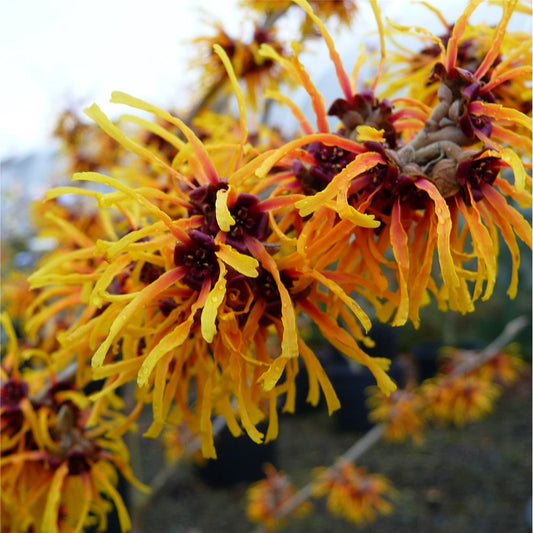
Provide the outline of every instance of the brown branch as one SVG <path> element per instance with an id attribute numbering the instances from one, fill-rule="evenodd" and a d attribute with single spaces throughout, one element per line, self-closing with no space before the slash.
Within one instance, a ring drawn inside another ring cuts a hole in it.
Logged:
<path id="1" fill-rule="evenodd" d="M 525 316 L 521 316 L 514 319 L 506 325 L 502 333 L 472 359 L 465 361 L 454 368 L 450 375 L 457 376 L 465 374 L 481 366 L 497 355 L 521 330 L 525 328 L 528 323 L 528 319 Z"/>

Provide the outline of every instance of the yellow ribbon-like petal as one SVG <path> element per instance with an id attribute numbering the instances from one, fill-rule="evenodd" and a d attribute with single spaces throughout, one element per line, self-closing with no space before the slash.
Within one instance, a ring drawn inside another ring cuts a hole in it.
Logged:
<path id="1" fill-rule="evenodd" d="M 64 462 L 59 467 L 54 474 L 48 493 L 42 524 L 42 530 L 47 532 L 54 533 L 59 531 L 58 525 L 59 517 L 58 515 L 61 498 L 61 490 L 65 479 L 68 474 L 68 463 Z"/>
<path id="2" fill-rule="evenodd" d="M 385 142 L 384 133 L 384 129 L 377 129 L 370 126 L 365 125 L 361 125 L 356 128 L 357 135 L 356 140 L 359 142 L 371 141 L 376 142 Z"/>
<path id="3" fill-rule="evenodd" d="M 253 257 L 240 253 L 232 247 L 223 243 L 217 243 L 219 247 L 218 251 L 216 253 L 219 258 L 240 273 L 248 277 L 254 278 L 258 276 L 257 268 L 259 267 L 258 261 Z"/>
<path id="4" fill-rule="evenodd" d="M 209 343 L 211 343 L 217 331 L 216 324 L 216 319 L 218 310 L 224 299 L 226 291 L 226 268 L 223 262 L 219 260 L 220 272 L 219 278 L 215 285 L 208 295 L 201 316 L 201 330 L 203 338 Z"/>
<path id="5" fill-rule="evenodd" d="M 231 214 L 227 204 L 227 196 L 230 190 L 220 189 L 217 192 L 215 204 L 215 211 L 217 223 L 221 230 L 225 232 L 230 232 L 231 226 L 235 224 L 235 220 Z"/>
<path id="6" fill-rule="evenodd" d="M 273 361 L 268 370 L 261 375 L 258 379 L 259 382 L 263 381 L 263 386 L 266 391 L 271 391 L 278 381 L 287 363 L 288 359 L 284 357 L 279 357 Z"/>
<path id="7" fill-rule="evenodd" d="M 501 157 L 511 168 L 513 172 L 515 180 L 514 184 L 516 189 L 520 192 L 524 190 L 527 178 L 526 172 L 523 165 L 522 161 L 518 155 L 510 148 L 504 148 L 501 153 Z"/>

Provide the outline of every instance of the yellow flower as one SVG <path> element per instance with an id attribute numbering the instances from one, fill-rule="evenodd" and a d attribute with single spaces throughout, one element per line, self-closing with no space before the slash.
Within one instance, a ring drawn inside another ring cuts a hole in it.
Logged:
<path id="1" fill-rule="evenodd" d="M 227 78 L 227 72 L 223 62 L 218 54 L 213 51 L 213 45 L 217 44 L 225 51 L 232 65 L 236 78 L 245 82 L 248 99 L 253 108 L 257 107 L 257 96 L 268 85 L 277 85 L 280 77 L 279 67 L 271 60 L 260 55 L 259 50 L 262 44 L 267 44 L 277 50 L 281 55 L 285 54 L 283 45 L 276 40 L 275 29 L 255 24 L 252 36 L 248 39 L 239 39 L 231 37 L 218 22 L 215 26 L 216 33 L 212 36 L 196 38 L 193 42 L 200 47 L 201 59 L 194 61 L 201 65 L 203 70 L 202 79 L 202 85 L 206 86 L 208 91 Z"/>
<path id="2" fill-rule="evenodd" d="M 460 426 L 479 419 L 493 410 L 494 401 L 500 396 L 500 388 L 491 381 L 475 375 L 465 375 L 461 376 L 449 376 L 425 382 L 421 389 L 422 395 L 429 419 L 442 423 L 450 423 Z"/>
<path id="3" fill-rule="evenodd" d="M 505 386 L 513 385 L 523 373 L 527 366 L 524 360 L 520 354 L 520 346 L 517 344 L 511 344 L 497 354 L 484 364 L 479 367 L 478 372 L 483 378 Z"/>
<path id="4" fill-rule="evenodd" d="M 26 274 L 15 270 L 11 270 L 8 272 L 4 271 L 5 276 L 2 276 L 2 309 L 15 321 L 24 319 L 24 315 L 27 308 L 35 298 L 36 293 L 30 290 L 30 286 Z"/>
<path id="5" fill-rule="evenodd" d="M 66 160 L 68 174 L 86 171 L 95 171 L 115 163 L 124 155 L 119 146 L 109 137 L 93 124 L 83 122 L 74 112 L 67 110 L 60 115 L 53 134 L 61 140 L 61 151 Z"/>
<path id="6" fill-rule="evenodd" d="M 214 456 L 210 417 L 216 411 L 230 419 L 236 435 L 240 430 L 235 416 L 254 440 L 259 441 L 264 437 L 254 426 L 267 414 L 257 406 L 262 398 L 267 400 L 270 423 L 266 439 L 277 435 L 276 397 L 294 390 L 298 352 L 302 353 L 313 383 L 312 403 L 318 403 L 319 383 L 325 393 L 331 411 L 338 408 L 338 401 L 328 379 L 314 354 L 297 335 L 295 303 L 307 295 L 310 285 L 322 283 L 333 291 L 333 298 L 349 303 L 358 317 L 365 316 L 332 280 L 306 273 L 301 257 L 284 249 L 287 236 L 269 229 L 269 223 L 283 208 L 290 208 L 297 197 L 263 199 L 247 185 L 263 158 L 241 161 L 243 146 L 238 142 L 228 154 L 234 165 L 227 179 L 220 179 L 208 149 L 190 129 L 167 112 L 118 92 L 114 99 L 154 113 L 181 128 L 191 147 L 179 161 L 180 172 L 169 166 L 158 155 L 127 137 L 94 106 L 88 112 L 109 134 L 149 162 L 156 163 L 180 181 L 172 190 L 143 185 L 137 188 L 104 174 L 80 173 L 75 178 L 109 185 L 116 190 L 108 193 L 83 191 L 97 200 L 103 212 L 111 209 L 127 214 L 130 230 L 56 257 L 47 262 L 30 278 L 34 287 L 52 285 L 71 286 L 89 305 L 85 314 L 60 338 L 65 349 L 76 346 L 76 354 L 91 354 L 95 378 L 109 378 L 99 397 L 134 378 L 153 404 L 155 421 L 147 434 L 157 436 L 174 405 L 181 405 L 185 420 L 199 420 L 204 454 Z M 263 346 L 270 331 L 279 337 L 279 353 L 269 353 Z M 358 358 L 366 357 L 345 331 L 343 341 Z M 387 383 L 385 360 L 373 363 L 381 383 Z M 191 384 L 199 388 L 195 405 L 188 405 L 187 395 Z M 287 394 L 286 409 L 293 410 L 294 393 Z M 70 188 L 60 188 L 50 193 L 50 197 L 74 190 Z M 238 401 L 237 414 L 230 407 L 232 394 Z"/>
<path id="7" fill-rule="evenodd" d="M 358 525 L 362 525 L 374 521 L 379 514 L 390 514 L 392 510 L 391 500 L 395 495 L 395 491 L 384 476 L 377 474 L 368 474 L 364 468 L 356 468 L 350 461 L 340 461 L 335 466 L 328 468 L 322 467 L 315 469 L 315 481 L 313 485 L 312 492 L 315 497 L 327 496 L 327 508 L 332 513 Z"/>
<path id="8" fill-rule="evenodd" d="M 49 367 L 32 369 L 28 364 L 29 359 L 25 353 L 20 351 L 14 332 L 6 315 L 2 315 L 2 322 L 8 336 L 9 344 L 2 362 L 1 399 L 0 416 L 2 433 L 1 437 L 1 494 L 3 527 L 11 531 L 80 531 L 91 523 L 106 527 L 108 513 L 114 506 L 117 510 L 122 530 L 129 531 L 131 525 L 127 510 L 116 488 L 119 472 L 140 490 L 148 489 L 135 479 L 131 470 L 126 446 L 116 432 L 123 423 L 123 417 L 109 409 L 101 410 L 99 424 L 91 427 L 88 420 L 96 414 L 84 394 L 73 385 L 71 375 L 56 376 Z"/>
<path id="9" fill-rule="evenodd" d="M 473 375 L 485 380 L 493 382 L 500 385 L 509 386 L 517 380 L 526 367 L 526 363 L 520 353 L 520 347 L 516 342 L 508 346 L 480 364 L 479 360 L 482 355 L 478 350 L 467 350 L 449 347 L 443 350 L 443 355 L 445 358 L 445 365 L 446 373 L 450 373 L 459 368 L 466 367 L 464 368 L 472 367 L 472 370 L 467 371 L 468 375 Z"/>
<path id="10" fill-rule="evenodd" d="M 516 2 L 499 2 L 504 8 L 502 15 L 502 23 L 496 27 L 489 26 L 485 23 L 475 24 L 468 20 L 473 10 L 480 2 L 470 2 L 463 15 L 455 22 L 446 20 L 445 16 L 435 6 L 423 5 L 434 13 L 442 24 L 444 32 L 436 37 L 425 28 L 416 28 L 416 32 L 409 27 L 394 25 L 388 33 L 396 49 L 389 54 L 389 69 L 382 78 L 386 87 L 384 95 L 394 95 L 400 90 L 407 90 L 408 95 L 427 105 L 434 105 L 437 101 L 438 82 L 431 78 L 431 73 L 437 62 L 442 61 L 443 54 L 451 39 L 455 55 L 455 66 L 473 72 L 481 66 L 490 50 L 494 50 L 492 61 L 480 78 L 496 96 L 498 102 L 521 111 L 526 114 L 531 114 L 531 35 L 525 32 L 512 31 L 502 32 L 502 27 L 513 12 L 531 16 L 531 9 L 526 10 Z M 401 46 L 396 42 L 396 35 L 401 35 L 403 39 L 408 36 L 422 42 L 424 47 L 418 52 L 414 53 L 412 49 Z"/>
<path id="11" fill-rule="evenodd" d="M 280 518 L 279 514 L 296 493 L 296 489 L 285 474 L 276 470 L 273 466 L 267 464 L 265 467 L 266 478 L 251 485 L 247 490 L 247 500 L 248 500 L 246 513 L 249 520 L 256 523 L 263 524 L 269 530 L 275 529 L 283 525 L 290 516 L 296 516 L 300 517 L 308 513 L 311 509 L 311 503 L 307 501 L 303 501 L 286 515 Z"/>
<path id="12" fill-rule="evenodd" d="M 197 449 L 195 443 L 199 438 L 198 431 L 194 432 L 193 427 L 183 422 L 167 426 L 162 434 L 162 442 L 164 447 L 165 461 L 170 465 L 184 459 L 190 459 L 192 455 L 196 462 L 201 462 L 203 458 L 200 453 L 195 451 L 191 454 L 191 450 Z"/>
<path id="13" fill-rule="evenodd" d="M 310 4 L 316 13 L 322 20 L 327 21 L 331 19 L 337 20 L 341 24 L 350 25 L 357 10 L 357 6 L 355 0 L 310 0 Z M 241 0 L 241 5 L 269 15 L 286 12 L 295 3 L 291 0 L 278 0 L 274 1 L 266 0 Z M 315 35 L 313 29 L 313 21 L 306 15 L 300 26 L 300 31 L 303 38 Z"/>
<path id="14" fill-rule="evenodd" d="M 423 408 L 422 399 L 416 391 L 400 390 L 394 391 L 388 398 L 378 390 L 374 390 L 367 402 L 371 408 L 369 415 L 369 419 L 377 423 L 383 423 L 385 426 L 385 438 L 392 441 L 404 441 L 408 436 L 412 438 L 414 442 L 418 444 L 422 442 L 423 438 L 422 434 L 426 426 L 426 422 L 423 415 Z"/>

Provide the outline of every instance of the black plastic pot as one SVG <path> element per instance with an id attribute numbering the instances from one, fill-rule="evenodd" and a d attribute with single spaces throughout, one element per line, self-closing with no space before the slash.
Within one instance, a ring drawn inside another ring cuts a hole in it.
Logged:
<path id="1" fill-rule="evenodd" d="M 336 429 L 340 431 L 356 431 L 361 432 L 366 431 L 374 425 L 368 418 L 367 396 L 367 387 L 376 386 L 376 379 L 368 368 L 361 366 L 356 369 L 351 368 L 347 365 L 339 365 L 328 368 L 328 374 L 341 403 L 341 408 L 333 414 L 333 418 Z M 388 374 L 400 387 L 403 383 L 403 369 L 397 361 L 392 361 Z"/>
<path id="2" fill-rule="evenodd" d="M 215 443 L 217 454 L 217 459 L 209 459 L 204 464 L 196 466 L 199 475 L 205 482 L 214 487 L 226 487 L 241 483 L 250 483 L 265 477 L 263 467 L 267 462 L 276 466 L 277 459 L 276 455 L 276 442 L 272 441 L 266 444 L 256 444 L 246 435 L 234 437 L 228 429 L 224 428 L 216 438 Z"/>

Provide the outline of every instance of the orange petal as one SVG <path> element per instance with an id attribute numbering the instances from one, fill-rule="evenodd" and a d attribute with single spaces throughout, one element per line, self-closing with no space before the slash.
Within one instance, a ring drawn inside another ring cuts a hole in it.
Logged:
<path id="1" fill-rule="evenodd" d="M 201 329 L 202 335 L 206 342 L 211 343 L 217 330 L 216 325 L 216 321 L 218 310 L 224 299 L 226 292 L 226 268 L 223 262 L 219 261 L 220 272 L 219 277 L 213 288 L 208 295 L 201 314 Z"/>
<path id="2" fill-rule="evenodd" d="M 42 530 L 51 533 L 55 533 L 59 531 L 59 508 L 61 499 L 63 484 L 65 479 L 68 474 L 68 462 L 63 462 L 55 472 L 51 483 L 49 489 L 42 521 Z"/>
<path id="3" fill-rule="evenodd" d="M 401 206 L 398 199 L 393 205 L 390 229 L 390 237 L 393 253 L 398 266 L 398 281 L 400 293 L 400 302 L 394 319 L 392 325 L 397 326 L 403 325 L 407 321 L 409 313 L 409 292 L 407 282 L 409 275 L 410 265 L 408 236 L 402 224 L 401 215 Z"/>
<path id="4" fill-rule="evenodd" d="M 441 271 L 444 282 L 449 288 L 458 287 L 460 283 L 455 267 L 451 251 L 450 238 L 452 227 L 452 222 L 450 216 L 450 212 L 445 199 L 441 195 L 438 190 L 432 183 L 425 179 L 420 179 L 415 182 L 416 187 L 427 192 L 428 196 L 431 198 L 435 205 L 435 212 L 438 220 L 437 229 L 437 240 L 438 254 Z"/>
<path id="5" fill-rule="evenodd" d="M 182 345 L 187 339 L 195 317 L 196 311 L 204 305 L 210 288 L 210 282 L 204 283 L 198 296 L 198 300 L 191 306 L 191 311 L 188 318 L 183 322 L 176 326 L 169 334 L 162 338 L 155 348 L 147 354 L 138 372 L 137 383 L 140 387 L 146 386 L 150 376 L 154 368 L 162 357 L 170 351 Z"/>

